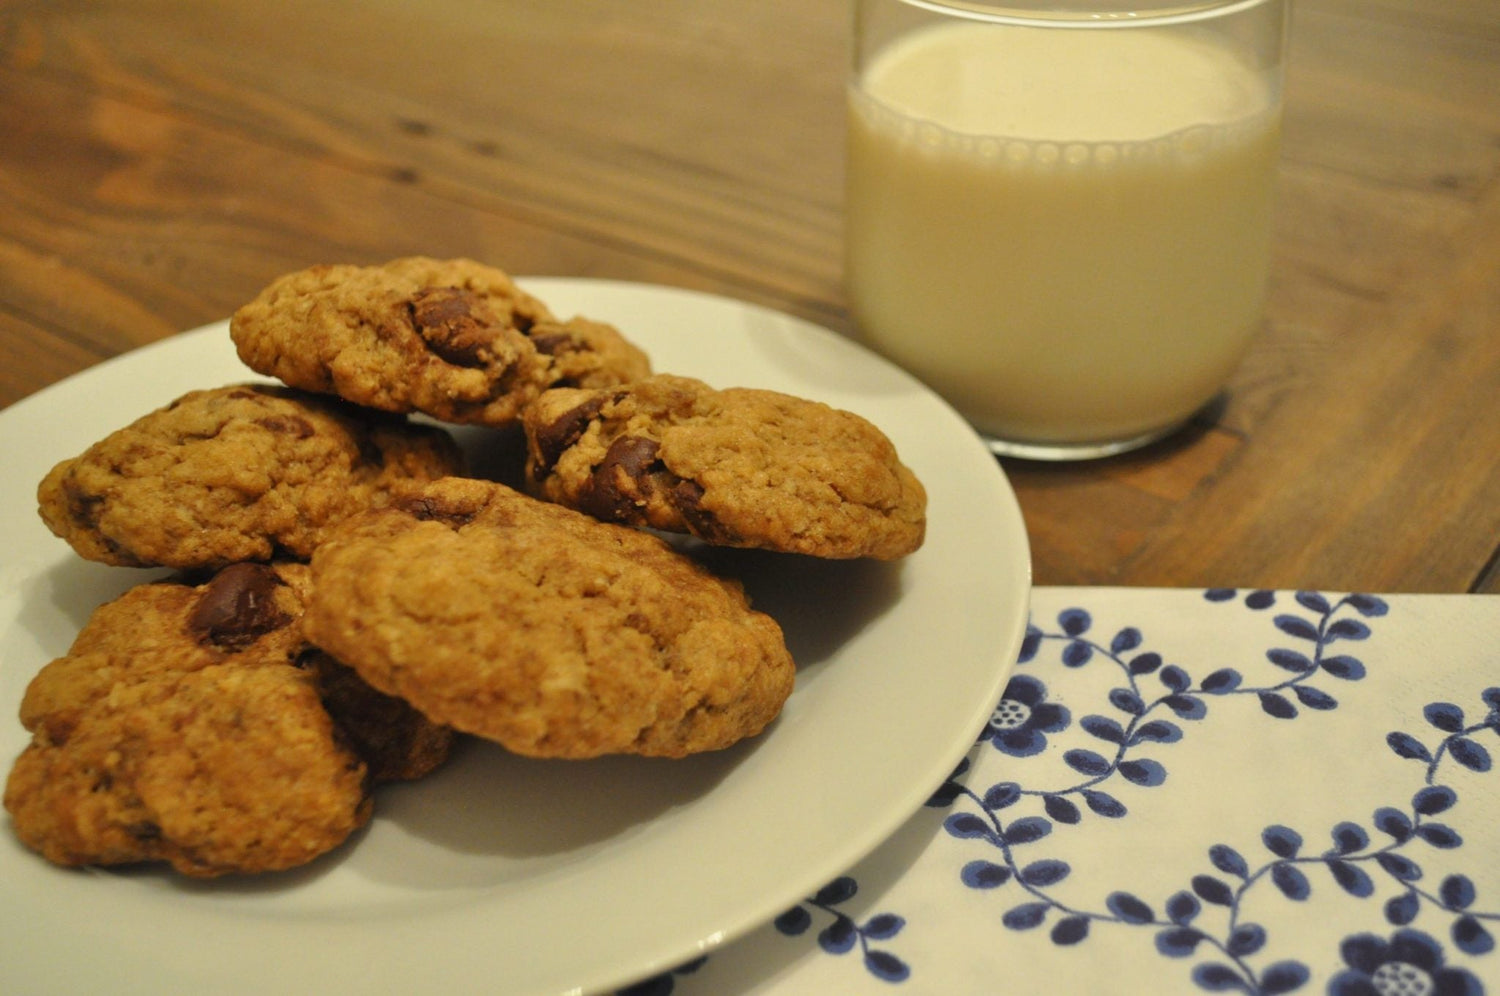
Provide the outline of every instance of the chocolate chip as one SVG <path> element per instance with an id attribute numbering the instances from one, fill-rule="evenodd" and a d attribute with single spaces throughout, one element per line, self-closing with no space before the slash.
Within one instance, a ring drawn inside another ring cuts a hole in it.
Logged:
<path id="1" fill-rule="evenodd" d="M 199 643 L 230 652 L 242 649 L 260 637 L 285 625 L 291 619 L 275 605 L 274 590 L 282 583 L 272 568 L 261 564 L 242 563 L 230 566 L 219 572 L 205 587 L 188 620 L 189 631 Z"/>
<path id="2" fill-rule="evenodd" d="M 473 308 L 476 298 L 471 292 L 458 288 L 423 288 L 412 296 L 409 306 L 412 322 L 416 330 L 431 350 L 444 360 L 455 365 L 471 367 L 482 366 L 494 335 L 492 326 L 474 315 Z"/>
<path id="3" fill-rule="evenodd" d="M 131 837 L 140 842 L 152 842 L 160 839 L 163 831 L 159 825 L 151 821 L 140 821 L 126 825 L 125 830 Z"/>
<path id="4" fill-rule="evenodd" d="M 396 506 L 420 521 L 429 521 L 434 520 L 446 523 L 455 529 L 472 521 L 475 514 L 470 510 L 448 506 L 436 497 L 416 496 L 397 501 Z"/>
<path id="5" fill-rule="evenodd" d="M 548 332 L 530 336 L 530 340 L 539 353 L 550 356 L 577 350 L 578 346 L 573 337 L 565 332 Z"/>
<path id="6" fill-rule="evenodd" d="M 299 416 L 291 415 L 274 415 L 260 418 L 255 420 L 255 424 L 274 432 L 292 435 L 299 440 L 311 437 L 315 431 L 313 426 L 305 419 Z"/>
<path id="7" fill-rule="evenodd" d="M 597 518 L 609 521 L 629 521 L 639 505 L 645 502 L 643 491 L 659 450 L 659 443 L 648 438 L 623 436 L 614 441 L 580 493 L 578 501 L 580 509 Z"/>
<path id="8" fill-rule="evenodd" d="M 570 410 L 549 424 L 538 428 L 534 434 L 534 447 L 537 464 L 538 476 L 549 473 L 564 451 L 578 441 L 586 430 L 589 422 L 602 409 L 605 399 L 601 394 Z"/>
<path id="9" fill-rule="evenodd" d="M 708 542 L 721 543 L 737 542 L 738 537 L 725 528 L 713 514 L 700 505 L 705 490 L 696 481 L 681 479 L 668 492 L 672 503 L 681 515 L 690 533 Z"/>

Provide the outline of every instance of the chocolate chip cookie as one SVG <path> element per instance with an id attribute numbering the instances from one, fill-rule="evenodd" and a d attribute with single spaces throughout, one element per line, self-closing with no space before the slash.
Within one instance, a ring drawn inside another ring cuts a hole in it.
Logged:
<path id="1" fill-rule="evenodd" d="M 765 390 L 742 388 L 716 390 L 698 380 L 659 374 L 616 390 L 556 389 L 544 393 L 527 411 L 523 421 L 528 443 L 527 486 L 535 494 L 603 520 L 690 534 L 715 545 L 761 548 L 828 558 L 897 558 L 917 550 L 925 537 L 925 492 L 915 475 L 899 460 L 892 442 L 865 418 L 816 402 Z"/>
<path id="2" fill-rule="evenodd" d="M 298 388 L 336 394 L 355 403 L 394 412 L 420 411 L 443 421 L 499 426 L 514 423 L 522 407 L 547 387 L 559 385 L 608 387 L 649 374 L 648 357 L 611 326 L 581 318 L 559 321 L 541 301 L 519 289 L 505 272 L 473 261 L 407 257 L 378 266 L 322 265 L 282 276 L 234 314 L 229 331 L 242 360 L 253 369 Z"/>
<path id="3" fill-rule="evenodd" d="M 192 392 L 101 440 L 80 456 L 58 464 L 41 483 L 38 494 L 41 518 L 83 557 L 112 565 L 210 569 L 245 560 L 306 559 L 328 526 L 351 513 L 386 502 L 394 491 L 461 471 L 463 458 L 452 438 L 440 428 L 410 424 L 404 417 L 360 409 L 328 397 L 273 386 L 249 384 Z"/>
<path id="4" fill-rule="evenodd" d="M 345 521 L 313 555 L 313 584 L 305 624 L 309 639 L 348 664 L 376 689 L 403 698 L 435 721 L 496 741 L 516 753 L 541 757 L 581 758 L 620 752 L 673 757 L 721 748 L 761 731 L 778 713 L 792 688 L 795 669 L 776 622 L 752 609 L 738 584 L 715 577 L 650 533 L 604 523 L 491 482 L 455 478 L 430 484 L 419 494 Z"/>
<path id="5" fill-rule="evenodd" d="M 61 865 L 166 862 L 191 877 L 277 870 L 300 865 L 337 846 L 371 817 L 370 783 L 383 778 L 419 776 L 443 761 L 453 734 L 371 689 L 326 691 L 336 662 L 312 660 L 299 623 L 310 569 L 300 564 L 229 566 L 204 585 L 164 582 L 141 585 L 95 611 L 67 654 L 44 667 L 29 684 L 21 705 L 21 720 L 34 737 L 10 772 L 3 797 L 16 833 L 26 845 Z M 350 678 L 336 674 L 331 683 L 346 684 Z"/>

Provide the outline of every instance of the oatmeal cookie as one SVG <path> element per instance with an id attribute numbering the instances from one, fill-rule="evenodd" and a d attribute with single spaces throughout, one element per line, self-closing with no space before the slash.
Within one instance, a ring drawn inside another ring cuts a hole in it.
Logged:
<path id="1" fill-rule="evenodd" d="M 284 869 L 305 863 L 337 846 L 370 818 L 370 784 L 384 777 L 415 777 L 441 762 L 447 751 L 433 746 L 452 735 L 404 705 L 368 689 L 328 693 L 323 675 L 330 661 L 309 666 L 300 621 L 309 568 L 300 564 L 241 564 L 227 568 L 202 586 L 163 581 L 139 586 L 95 611 L 67 654 L 40 670 L 22 700 L 21 719 L 34 738 L 12 766 L 3 797 L 15 831 L 26 845 L 61 865 L 167 862 L 186 875 L 203 877 Z"/>
<path id="2" fill-rule="evenodd" d="M 724 747 L 759 732 L 776 716 L 792 688 L 795 669 L 776 622 L 752 609 L 738 584 L 715 577 L 655 536 L 596 520 L 489 482 L 454 478 L 430 485 L 420 494 L 345 521 L 316 553 L 305 629 L 310 640 L 342 659 L 378 690 L 401 697 L 435 721 L 487 738 L 523 755 L 576 758 L 623 752 L 674 757 Z"/>
<path id="3" fill-rule="evenodd" d="M 298 388 L 335 394 L 361 405 L 396 412 L 420 411 L 443 421 L 497 426 L 515 423 L 521 408 L 546 387 L 558 385 L 605 387 L 630 381 L 649 374 L 648 357 L 611 326 L 581 318 L 559 321 L 540 300 L 520 290 L 505 272 L 473 261 L 406 257 L 379 266 L 321 265 L 282 276 L 234 314 L 229 331 L 241 358 L 249 367 Z"/>
<path id="4" fill-rule="evenodd" d="M 689 534 L 715 545 L 761 548 L 828 558 L 898 558 L 916 550 L 924 539 L 926 496 L 919 480 L 899 459 L 890 440 L 865 418 L 815 402 L 771 391 L 743 388 L 716 390 L 698 380 L 659 374 L 630 386 L 607 390 L 557 389 L 546 392 L 527 410 L 523 422 L 528 443 L 527 486 L 534 494 L 605 520 Z"/>
<path id="5" fill-rule="evenodd" d="M 440 428 L 411 424 L 403 417 L 359 409 L 334 399 L 277 386 L 244 384 L 190 393 L 101 440 L 78 457 L 59 463 L 38 486 L 39 512 L 49 528 L 87 559 L 120 566 L 166 566 L 180 569 L 215 568 L 242 561 L 282 558 L 307 559 L 323 532 L 337 520 L 370 506 L 382 504 L 401 488 L 462 471 L 462 456 L 452 438 Z"/>

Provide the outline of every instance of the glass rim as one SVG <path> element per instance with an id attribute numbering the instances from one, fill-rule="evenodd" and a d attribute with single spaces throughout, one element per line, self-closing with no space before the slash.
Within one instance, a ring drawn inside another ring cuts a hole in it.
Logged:
<path id="1" fill-rule="evenodd" d="M 895 0 L 900 4 L 958 18 L 997 24 L 1039 27 L 1086 28 L 1094 29 L 1157 26 L 1215 19 L 1258 7 L 1274 4 L 1279 0 L 1180 0 L 1176 3 L 1148 2 L 1133 9 L 1109 9 L 1103 3 L 1081 0 L 1068 9 L 1054 10 L 1028 9 L 1011 3 L 980 0 Z"/>

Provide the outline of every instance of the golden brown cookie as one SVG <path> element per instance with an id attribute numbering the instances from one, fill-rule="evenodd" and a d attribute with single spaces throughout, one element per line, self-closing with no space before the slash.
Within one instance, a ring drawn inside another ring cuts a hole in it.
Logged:
<path id="1" fill-rule="evenodd" d="M 350 665 L 372 686 L 408 701 L 433 720 L 494 740 L 515 752 L 534 756 L 580 758 L 619 752 L 673 757 L 724 747 L 761 731 L 778 713 L 793 685 L 794 666 L 775 621 L 751 609 L 738 584 L 716 578 L 654 536 L 601 522 L 489 482 L 451 478 L 428 486 L 420 495 L 346 521 L 314 555 L 312 592 L 305 621 L 308 638 Z"/>
<path id="2" fill-rule="evenodd" d="M 526 412 L 523 423 L 528 441 L 528 487 L 537 495 L 604 520 L 691 534 L 714 545 L 760 548 L 830 558 L 897 558 L 915 551 L 924 540 L 926 497 L 920 482 L 900 460 L 891 441 L 865 418 L 816 402 L 765 390 L 742 388 L 715 390 L 698 380 L 659 374 L 629 386 L 608 390 L 556 389 L 545 393 Z"/>
<path id="3" fill-rule="evenodd" d="M 38 489 L 39 512 L 48 526 L 85 558 L 115 565 L 214 568 L 241 561 L 308 557 L 326 528 L 351 513 L 386 502 L 394 491 L 462 470 L 462 456 L 452 438 L 439 428 L 411 424 L 402 417 L 360 409 L 327 397 L 269 385 L 246 384 L 192 392 L 101 440 L 80 456 L 57 464 Z"/>
<path id="4" fill-rule="evenodd" d="M 326 694 L 323 675 L 332 661 L 310 666 L 300 621 L 309 568 L 300 564 L 241 564 L 227 568 L 202 586 L 163 582 L 139 586 L 95 611 L 67 654 L 41 669 L 22 698 L 21 719 L 34 738 L 15 763 L 5 787 L 4 802 L 20 840 L 56 863 L 68 865 L 167 862 L 183 873 L 200 877 L 284 869 L 305 863 L 339 845 L 371 816 L 370 784 L 381 777 L 414 777 L 442 762 L 435 744 L 453 736 L 402 704 L 369 689 Z"/>
<path id="5" fill-rule="evenodd" d="M 234 314 L 229 330 L 242 360 L 253 369 L 298 388 L 335 394 L 361 405 L 396 412 L 420 411 L 444 421 L 498 426 L 514 423 L 522 407 L 542 390 L 553 385 L 612 386 L 649 374 L 647 356 L 610 326 L 580 318 L 559 321 L 542 302 L 520 290 L 505 272 L 473 261 L 407 257 L 378 266 L 323 265 L 284 275 Z"/>

